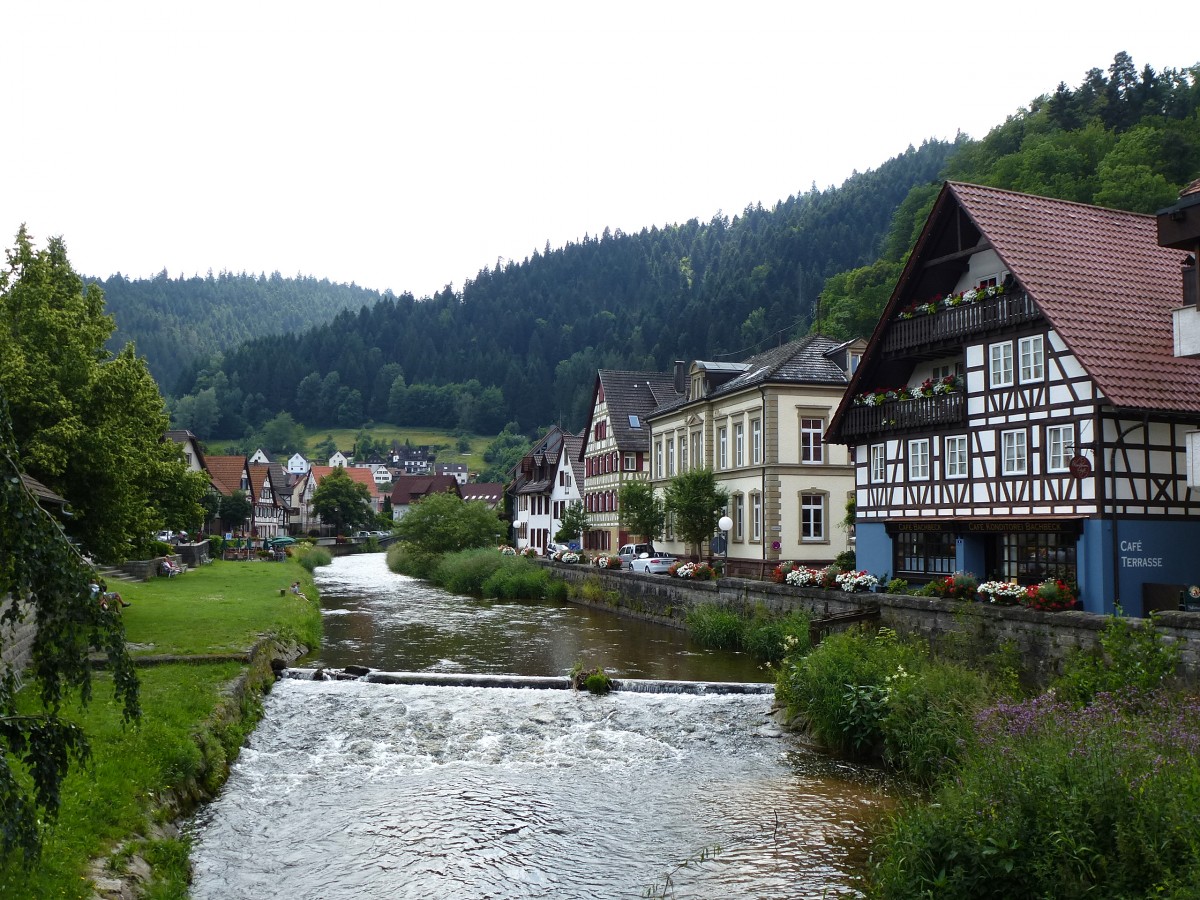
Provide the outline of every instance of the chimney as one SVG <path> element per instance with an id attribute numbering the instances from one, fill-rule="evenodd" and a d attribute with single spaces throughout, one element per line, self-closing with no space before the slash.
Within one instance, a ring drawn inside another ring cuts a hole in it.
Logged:
<path id="1" fill-rule="evenodd" d="M 1175 356 L 1200 357 L 1200 309 L 1196 306 L 1200 295 L 1200 266 L 1196 263 L 1200 256 L 1200 178 L 1182 190 L 1178 203 L 1157 212 L 1158 245 L 1189 252 L 1181 270 L 1181 298 L 1182 307 L 1173 311 Z"/>
<path id="2" fill-rule="evenodd" d="M 686 384 L 686 361 L 682 360 L 674 360 L 674 388 L 675 392 L 681 394 L 685 392 Z"/>

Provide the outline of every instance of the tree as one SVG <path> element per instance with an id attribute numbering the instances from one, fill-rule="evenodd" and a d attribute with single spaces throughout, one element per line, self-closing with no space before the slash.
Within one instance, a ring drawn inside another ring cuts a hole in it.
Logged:
<path id="1" fill-rule="evenodd" d="M 645 538 L 646 542 L 652 545 L 655 537 L 662 535 L 666 514 L 662 500 L 657 496 L 651 484 L 643 480 L 630 480 L 621 485 L 618 496 L 618 511 L 619 523 L 631 533 Z"/>
<path id="2" fill-rule="evenodd" d="M 137 677 L 125 646 L 124 631 L 119 609 L 103 609 L 90 592 L 91 568 L 71 545 L 58 522 L 39 506 L 21 477 L 23 471 L 7 408 L 0 400 L 0 544 L 5 550 L 0 565 L 0 597 L 23 598 L 22 602 L 0 602 L 0 650 L 18 622 L 37 621 L 30 667 L 23 673 L 10 666 L 0 667 L 0 857 L 21 851 L 27 864 L 33 861 L 40 850 L 44 822 L 53 821 L 59 809 L 61 785 L 73 762 L 87 762 L 90 744 L 82 728 L 60 717 L 62 702 L 75 691 L 85 705 L 91 697 L 91 648 L 101 648 L 106 652 L 117 701 L 127 722 L 140 716 Z M 34 711 L 15 699 L 23 678 L 40 702 Z"/>
<path id="3" fill-rule="evenodd" d="M 281 412 L 263 425 L 255 443 L 263 447 L 273 454 L 289 456 L 296 452 L 304 452 L 306 444 L 305 432 L 289 412 Z"/>
<path id="4" fill-rule="evenodd" d="M 455 493 L 448 491 L 429 495 L 414 503 L 397 524 L 395 530 L 399 538 L 418 553 L 429 554 L 444 554 L 497 544 L 501 541 L 505 527 L 494 511 L 482 502 L 465 502 Z"/>
<path id="5" fill-rule="evenodd" d="M 589 518 L 585 505 L 580 501 L 575 501 L 565 507 L 561 519 L 561 527 L 554 537 L 555 542 L 569 542 L 573 540 L 578 540 L 582 548 L 582 536 L 589 526 Z"/>
<path id="6" fill-rule="evenodd" d="M 332 527 L 340 535 L 357 526 L 364 526 L 373 521 L 369 489 L 363 484 L 353 480 L 343 468 L 338 467 L 322 478 L 314 493 L 312 504 L 314 511 L 325 525 Z"/>
<path id="7" fill-rule="evenodd" d="M 252 509 L 252 505 L 246 493 L 239 490 L 221 498 L 219 510 L 221 521 L 226 531 L 237 531 L 243 529 L 246 521 L 250 516 Z"/>
<path id="8" fill-rule="evenodd" d="M 665 505 L 667 512 L 674 517 L 675 528 L 685 543 L 694 547 L 698 556 L 703 553 L 703 547 L 716 531 L 718 520 L 728 501 L 728 493 L 717 485 L 712 469 L 696 469 L 676 475 L 668 484 Z"/>
<path id="9" fill-rule="evenodd" d="M 103 293 L 93 285 L 86 290 L 67 259 L 61 238 L 50 239 L 45 250 L 35 250 L 23 226 L 7 256 L 8 268 L 0 274 L 0 394 L 7 398 L 16 446 L 29 473 L 71 501 L 70 532 L 101 560 L 123 559 L 146 544 L 164 517 L 158 502 L 173 492 L 181 498 L 193 496 L 181 450 L 173 442 L 163 440 L 169 422 L 160 392 L 145 363 L 129 343 L 114 356 L 104 346 L 113 330 L 113 319 L 104 313 Z M 198 520 L 202 510 L 198 507 L 178 511 L 189 521 Z"/>

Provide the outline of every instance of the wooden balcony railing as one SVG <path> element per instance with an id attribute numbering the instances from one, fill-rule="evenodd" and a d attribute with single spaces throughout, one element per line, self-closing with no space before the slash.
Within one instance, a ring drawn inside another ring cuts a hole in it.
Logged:
<path id="1" fill-rule="evenodd" d="M 906 352 L 915 348 L 957 341 L 970 335 L 1032 320 L 1040 316 L 1040 312 L 1028 294 L 1023 292 L 1007 294 L 940 310 L 933 314 L 919 314 L 910 319 L 902 319 L 893 321 L 883 336 L 883 352 L 888 353 Z"/>
<path id="2" fill-rule="evenodd" d="M 841 429 L 842 436 L 851 438 L 901 429 L 923 429 L 933 427 L 960 425 L 965 423 L 965 393 L 959 392 L 929 397 L 920 397 L 909 400 L 889 401 L 877 406 L 853 406 L 847 409 Z"/>

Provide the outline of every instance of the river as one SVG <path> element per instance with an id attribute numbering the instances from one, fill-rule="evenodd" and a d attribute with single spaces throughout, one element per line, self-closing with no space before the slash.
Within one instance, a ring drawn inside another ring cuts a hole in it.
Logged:
<path id="1" fill-rule="evenodd" d="M 265 699 L 265 716 L 243 750 L 220 796 L 193 821 L 193 898 L 425 898 L 793 898 L 856 895 L 854 871 L 871 824 L 894 801 L 875 774 L 817 755 L 771 722 L 769 695 L 616 693 L 601 697 L 561 690 L 408 686 L 349 681 L 282 679 Z M 451 595 L 387 571 L 381 554 L 340 558 L 316 572 L 325 612 L 325 643 L 313 665 L 359 664 L 387 670 L 562 675 L 577 661 L 604 667 L 617 677 L 723 681 L 767 681 L 770 674 L 738 656 L 700 651 L 679 632 L 568 604 L 483 602 Z"/>

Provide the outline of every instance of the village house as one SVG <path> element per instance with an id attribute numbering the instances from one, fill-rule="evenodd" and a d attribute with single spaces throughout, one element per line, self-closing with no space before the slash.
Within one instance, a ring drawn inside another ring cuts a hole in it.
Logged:
<path id="1" fill-rule="evenodd" d="M 510 473 L 508 491 L 512 499 L 513 521 L 513 539 L 517 549 L 531 548 L 543 555 L 560 528 L 563 510 L 572 502 L 582 502 L 583 462 L 579 459 L 583 436 L 568 434 L 555 425 L 540 438 Z"/>
<path id="2" fill-rule="evenodd" d="M 397 522 L 405 516 L 413 504 L 427 496 L 438 493 L 449 492 L 461 497 L 460 485 L 452 476 L 436 475 L 401 475 L 392 479 L 390 496 L 392 507 L 392 519 Z"/>
<path id="3" fill-rule="evenodd" d="M 205 467 L 214 490 L 223 497 L 228 497 L 240 491 L 250 500 L 250 484 L 249 463 L 245 455 L 208 455 L 205 461 Z M 249 534 L 252 525 L 250 517 L 240 521 L 230 521 L 220 520 L 220 530 L 227 534 Z"/>
<path id="4" fill-rule="evenodd" d="M 351 466 L 317 466 L 313 465 L 305 478 L 299 493 L 299 503 L 296 508 L 299 518 L 299 531 L 303 532 L 320 531 L 323 526 L 312 505 L 314 495 L 322 479 L 328 475 L 336 468 L 342 468 L 347 476 L 366 487 L 369 492 L 371 511 L 377 514 L 382 510 L 383 499 L 386 494 L 381 494 L 370 470 Z"/>
<path id="5" fill-rule="evenodd" d="M 845 447 L 826 445 L 823 436 L 832 414 L 841 401 L 866 341 L 840 343 L 812 334 L 735 363 L 703 361 L 676 364 L 674 387 L 679 398 L 644 416 L 652 453 L 650 479 L 657 493 L 663 497 L 672 478 L 694 469 L 712 469 L 717 486 L 728 493 L 726 512 L 732 523 L 727 538 L 728 570 L 735 574 L 763 576 L 784 560 L 824 567 L 850 547 L 851 533 L 840 525 L 854 492 L 854 470 Z M 675 535 L 669 517 L 665 537 L 654 546 L 680 557 L 695 551 Z M 713 544 L 700 549 L 707 555 Z"/>
<path id="6" fill-rule="evenodd" d="M 682 394 L 672 374 L 607 370 L 599 370 L 595 381 L 591 413 L 579 453 L 584 466 L 583 500 L 589 519 L 589 528 L 584 537 L 584 550 L 614 552 L 631 537 L 619 524 L 618 497 L 622 484 L 631 479 L 649 478 L 649 429 L 643 420 L 657 408 L 680 398 Z"/>
<path id="7" fill-rule="evenodd" d="M 1183 589 L 1199 583 L 1200 495 L 1196 476 L 1200 396 L 1200 327 L 1187 339 L 1188 322 L 1196 323 L 1196 253 L 1200 246 L 1200 194 L 1185 198 L 1158 218 L 954 182 L 945 184 L 902 272 L 827 436 L 852 446 L 856 467 L 858 565 L 881 578 L 898 577 L 918 584 L 962 570 L 984 578 L 1034 584 L 1053 577 L 1078 586 L 1086 610 L 1110 613 L 1118 604 L 1132 616 L 1177 606 Z"/>
<path id="8" fill-rule="evenodd" d="M 287 534 L 292 512 L 291 501 L 286 472 L 279 463 L 257 464 L 250 462 L 247 467 L 249 477 L 250 495 L 253 505 L 251 524 L 251 533 L 260 538 L 267 539 Z"/>

